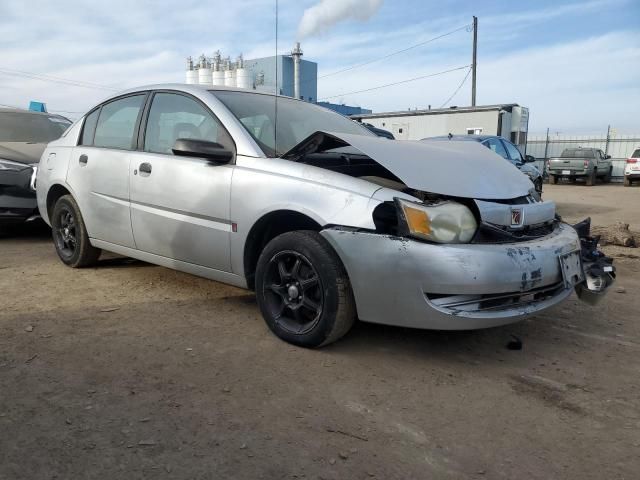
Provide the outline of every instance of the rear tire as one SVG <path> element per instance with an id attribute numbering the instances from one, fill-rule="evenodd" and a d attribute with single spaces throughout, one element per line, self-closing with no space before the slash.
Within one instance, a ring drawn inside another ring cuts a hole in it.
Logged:
<path id="1" fill-rule="evenodd" d="M 58 199 L 54 207 L 51 217 L 51 225 L 54 244 L 57 253 L 63 263 L 73 268 L 78 268 L 90 266 L 95 264 L 100 256 L 101 250 L 94 247 L 90 244 L 88 235 L 79 207 L 71 195 L 64 195 Z"/>
<path id="2" fill-rule="evenodd" d="M 348 332 L 356 319 L 356 310 L 349 279 L 340 259 L 326 240 L 315 231 L 295 231 L 285 233 L 275 238 L 268 243 L 259 257 L 256 272 L 256 296 L 262 315 L 271 331 L 282 340 L 302 347 L 313 348 L 323 346 L 336 341 Z"/>
<path id="3" fill-rule="evenodd" d="M 586 185 L 589 186 L 593 186 L 596 184 L 597 174 L 597 169 L 594 168 L 591 173 L 587 178 L 586 181 Z"/>
<path id="4" fill-rule="evenodd" d="M 549 177 L 552 184 L 558 184 L 558 176 L 554 175 L 550 175 L 550 177 Z"/>
<path id="5" fill-rule="evenodd" d="M 629 177 L 625 176 L 624 179 L 624 186 L 626 187 L 630 187 L 632 182 L 631 181 Z"/>

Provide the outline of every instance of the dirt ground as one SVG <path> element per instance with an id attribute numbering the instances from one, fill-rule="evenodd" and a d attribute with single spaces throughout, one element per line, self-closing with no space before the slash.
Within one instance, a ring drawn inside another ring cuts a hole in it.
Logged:
<path id="1" fill-rule="evenodd" d="M 640 262 L 638 249 L 614 249 L 622 294 L 612 291 L 598 307 L 585 306 L 575 296 L 556 309 L 514 325 L 482 331 L 449 333 L 408 330 L 360 323 L 340 342 L 320 350 L 304 350 L 281 342 L 267 330 L 251 293 L 141 262 L 106 256 L 97 268 L 74 271 L 60 264 L 45 228 L 11 229 L 0 241 L 0 479 L 251 479 L 256 478 L 363 479 L 367 478 L 636 479 L 640 468 Z M 638 229 L 640 189 L 617 186 L 545 185 L 545 197 L 557 200 L 560 213 L 572 221 L 590 214 L 598 226 L 624 219 Z M 506 349 L 513 334 L 523 340 L 522 351 Z"/>

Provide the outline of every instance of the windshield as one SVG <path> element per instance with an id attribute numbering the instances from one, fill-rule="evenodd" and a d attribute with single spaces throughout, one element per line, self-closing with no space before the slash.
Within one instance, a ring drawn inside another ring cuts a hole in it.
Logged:
<path id="1" fill-rule="evenodd" d="M 62 118 L 34 113 L 20 112 L 0 112 L 0 142 L 16 142 L 39 143 L 46 143 L 58 139 L 71 124 L 70 122 Z"/>
<path id="2" fill-rule="evenodd" d="M 318 131 L 322 131 L 353 134 L 367 136 L 376 136 L 365 128 L 341 115 L 313 104 L 284 97 L 277 97 L 277 106 L 276 108 L 275 96 L 252 93 L 232 91 L 212 91 L 217 98 L 226 106 L 243 125 L 267 156 L 281 156 L 312 134 Z M 275 127 L 276 109 L 277 108 L 277 136 Z"/>
<path id="3" fill-rule="evenodd" d="M 566 149 L 562 152 L 561 157 L 568 158 L 594 158 L 594 151 L 589 149 Z"/>

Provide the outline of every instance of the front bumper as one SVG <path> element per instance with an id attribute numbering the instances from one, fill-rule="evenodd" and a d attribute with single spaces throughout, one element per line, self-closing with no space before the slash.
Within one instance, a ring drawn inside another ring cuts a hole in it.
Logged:
<path id="1" fill-rule="evenodd" d="M 335 228 L 323 230 L 322 234 L 338 253 L 344 264 L 350 279 L 355 298 L 359 318 L 364 321 L 408 327 L 444 330 L 459 330 L 483 328 L 510 323 L 555 305 L 569 296 L 574 289 L 564 287 L 559 256 L 582 249 L 578 235 L 570 225 L 560 224 L 553 233 L 537 240 L 507 244 L 477 244 L 439 245 L 386 235 Z"/>
<path id="2" fill-rule="evenodd" d="M 549 168 L 548 173 L 550 175 L 554 175 L 559 177 L 586 176 L 590 174 L 589 170 L 583 169 L 573 169 L 568 167 L 566 168 Z M 563 173 L 568 172 L 570 173 Z"/>
<path id="3" fill-rule="evenodd" d="M 17 223 L 32 219 L 38 215 L 35 187 L 35 179 L 36 169 L 30 166 L 26 166 L 19 170 L 0 170 L 0 223 Z"/>

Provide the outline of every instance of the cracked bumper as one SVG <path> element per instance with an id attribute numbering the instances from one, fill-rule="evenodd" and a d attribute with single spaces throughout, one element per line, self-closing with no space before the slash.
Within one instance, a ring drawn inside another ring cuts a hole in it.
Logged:
<path id="1" fill-rule="evenodd" d="M 559 256 L 581 249 L 576 230 L 565 224 L 560 224 L 552 234 L 538 240 L 508 244 L 480 244 L 438 245 L 373 233 L 334 229 L 325 230 L 321 232 L 341 257 L 350 278 L 360 319 L 371 322 L 417 328 L 455 330 L 483 328 L 510 323 L 555 305 L 569 296 L 574 289 L 564 287 Z"/>

